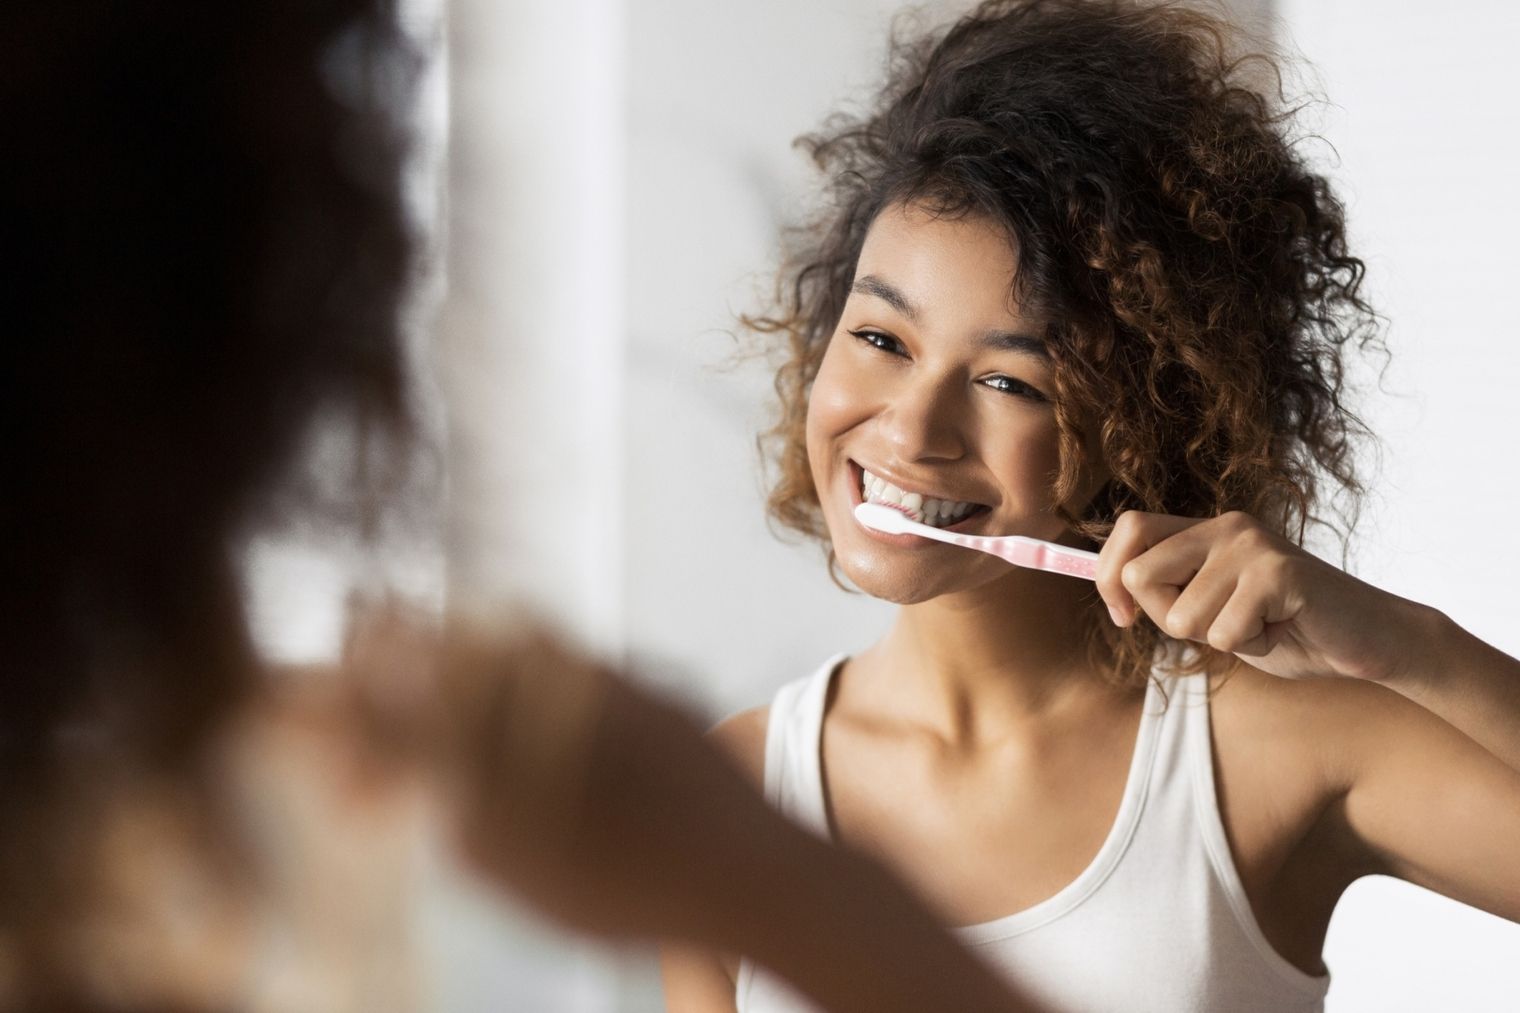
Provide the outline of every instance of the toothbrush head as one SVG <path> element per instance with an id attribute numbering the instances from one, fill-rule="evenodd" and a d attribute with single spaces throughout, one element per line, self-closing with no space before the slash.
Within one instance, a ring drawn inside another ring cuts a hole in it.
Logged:
<path id="1" fill-rule="evenodd" d="M 861 503 L 854 510 L 855 517 L 864 526 L 887 533 L 912 533 L 919 525 L 900 510 L 879 503 Z"/>

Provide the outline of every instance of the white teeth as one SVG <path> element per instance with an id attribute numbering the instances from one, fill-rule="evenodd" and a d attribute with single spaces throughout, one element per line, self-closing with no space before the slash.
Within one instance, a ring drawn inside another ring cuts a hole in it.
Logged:
<path id="1" fill-rule="evenodd" d="M 960 520 L 975 507 L 973 503 L 935 499 L 918 493 L 909 493 L 862 469 L 863 476 L 862 491 L 866 501 L 899 507 L 909 513 L 921 522 L 936 526 L 946 526 Z"/>

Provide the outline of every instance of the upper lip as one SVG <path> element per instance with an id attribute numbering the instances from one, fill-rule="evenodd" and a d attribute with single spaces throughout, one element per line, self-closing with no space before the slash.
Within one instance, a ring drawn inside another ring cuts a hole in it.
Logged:
<path id="1" fill-rule="evenodd" d="M 927 483 L 921 483 L 908 479 L 889 469 L 885 469 L 855 461 L 854 463 L 864 471 L 884 480 L 908 493 L 916 493 L 927 499 L 935 499 L 943 501 L 971 503 L 977 505 L 987 505 L 985 501 L 969 496 L 950 495 L 937 491 L 927 491 Z"/>

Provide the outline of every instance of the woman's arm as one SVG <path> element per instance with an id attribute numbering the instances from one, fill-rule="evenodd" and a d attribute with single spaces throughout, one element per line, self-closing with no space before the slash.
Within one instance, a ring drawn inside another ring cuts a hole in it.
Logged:
<path id="1" fill-rule="evenodd" d="M 1030 1009 L 997 976 L 957 943 L 918 900 L 874 861 L 818 840 L 774 811 L 733 764 L 680 713 L 543 637 L 509 652 L 455 639 L 450 641 L 446 695 L 455 703 L 440 736 L 442 775 L 452 784 L 464 847 L 489 878 L 574 928 L 611 936 L 673 939 L 716 951 L 748 954 L 828 1010 L 885 1013 L 946 1009 L 981 1011 Z"/>
<path id="2" fill-rule="evenodd" d="M 739 959 L 712 949 L 667 941 L 661 948 L 661 967 L 667 1013 L 735 1013 Z M 731 716 L 707 733 L 708 740 L 731 761 L 756 791 L 764 791 L 764 757 L 769 715 L 769 707 L 760 707 Z"/>
<path id="3" fill-rule="evenodd" d="M 1435 610 L 1378 589 L 1317 558 L 1241 513 L 1203 520 L 1130 512 L 1121 516 L 1100 557 L 1098 588 L 1118 624 L 1129 625 L 1142 610 L 1167 634 L 1232 653 L 1260 670 L 1286 678 L 1343 677 L 1378 683 L 1398 692 L 1456 727 L 1512 769 L 1520 772 L 1520 662 L 1472 636 Z"/>
<path id="4" fill-rule="evenodd" d="M 1401 622 L 1409 659 L 1380 682 L 1455 726 L 1515 770 L 1520 772 L 1520 662 L 1467 632 L 1442 613 L 1422 606 L 1413 606 L 1407 619 Z"/>
<path id="5" fill-rule="evenodd" d="M 1235 654 L 1261 671 L 1284 678 L 1321 680 L 1301 695 L 1306 705 L 1291 723 L 1304 748 L 1313 751 L 1329 790 L 1342 799 L 1348 844 L 1366 860 L 1358 864 L 1420 885 L 1520 923 L 1520 664 L 1461 630 L 1436 611 L 1383 592 L 1323 562 L 1239 514 L 1204 521 L 1126 513 L 1100 556 L 1098 587 L 1118 623 L 1129 624 L 1141 610 L 1169 634 Z"/>
<path id="6" fill-rule="evenodd" d="M 1434 714 L 1410 701 L 1371 686 L 1338 684 L 1319 719 L 1322 755 L 1341 768 L 1345 787 L 1345 825 L 1370 867 L 1515 922 L 1520 922 L 1520 772 Z"/>

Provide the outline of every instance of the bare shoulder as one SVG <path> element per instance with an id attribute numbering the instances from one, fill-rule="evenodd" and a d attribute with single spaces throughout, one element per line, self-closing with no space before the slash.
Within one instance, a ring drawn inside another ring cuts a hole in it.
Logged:
<path id="1" fill-rule="evenodd" d="M 1365 750 L 1371 747 L 1387 748 L 1391 734 L 1423 724 L 1442 725 L 1440 719 L 1385 687 L 1353 679 L 1287 680 L 1242 664 L 1226 676 L 1213 679 L 1212 720 L 1220 763 L 1231 750 L 1249 753 L 1279 775 L 1292 770 L 1313 781 L 1322 792 L 1346 791 L 1356 777 Z"/>
<path id="2" fill-rule="evenodd" d="M 761 706 L 737 713 L 725 719 L 708 732 L 708 737 L 733 760 L 755 785 L 764 787 L 765 748 L 770 706 Z"/>
<path id="3" fill-rule="evenodd" d="M 1241 664 L 1226 675 L 1212 678 L 1210 715 L 1217 806 L 1234 861 L 1259 923 L 1275 946 L 1305 969 L 1313 969 L 1334 902 L 1350 882 L 1367 871 L 1363 852 L 1345 832 L 1344 800 L 1355 778 L 1349 741 L 1358 735 L 1355 725 L 1359 713 L 1379 708 L 1385 689 L 1338 680 L 1289 681 Z M 1296 909 L 1303 917 L 1296 923 L 1281 907 Z"/>

